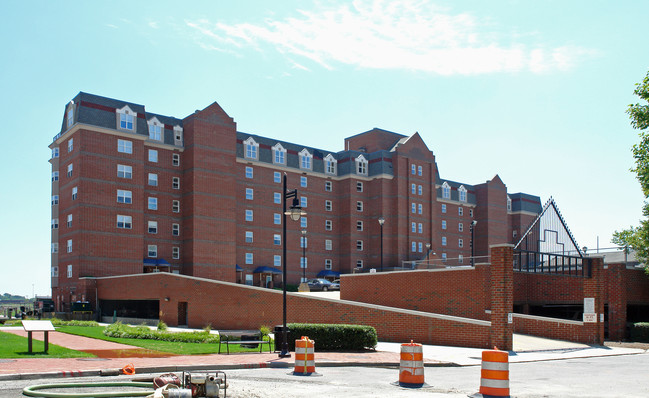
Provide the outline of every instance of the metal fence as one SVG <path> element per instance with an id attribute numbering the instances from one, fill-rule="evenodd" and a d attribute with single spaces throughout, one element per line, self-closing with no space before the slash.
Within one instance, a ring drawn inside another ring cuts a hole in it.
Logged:
<path id="1" fill-rule="evenodd" d="M 516 249 L 514 252 L 514 270 L 522 272 L 545 274 L 553 274 L 582 277 L 586 277 L 590 278 L 592 275 L 591 263 L 589 258 L 556 253 L 548 253 L 526 250 Z"/>

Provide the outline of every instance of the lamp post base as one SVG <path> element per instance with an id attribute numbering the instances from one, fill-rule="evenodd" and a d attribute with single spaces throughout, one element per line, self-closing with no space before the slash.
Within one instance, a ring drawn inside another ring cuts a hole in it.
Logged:
<path id="1" fill-rule="evenodd" d="M 310 289 L 307 282 L 303 282 L 299 285 L 298 290 L 298 292 L 310 292 Z"/>
<path id="2" fill-rule="evenodd" d="M 278 355 L 279 358 L 290 358 L 291 356 L 290 352 L 282 350 Z"/>

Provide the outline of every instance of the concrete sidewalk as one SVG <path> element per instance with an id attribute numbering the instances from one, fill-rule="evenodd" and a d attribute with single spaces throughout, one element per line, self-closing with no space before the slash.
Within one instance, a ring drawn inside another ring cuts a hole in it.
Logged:
<path id="1" fill-rule="evenodd" d="M 115 358 L 42 358 L 0 359 L 0 380 L 31 379 L 82 376 L 94 376 L 112 373 L 132 363 L 138 373 L 152 373 L 179 372 L 193 370 L 223 370 L 279 367 L 291 369 L 294 365 L 293 358 L 278 358 L 277 353 L 239 353 L 184 356 L 168 356 L 159 358 L 139 357 Z M 615 355 L 627 355 L 645 353 L 643 349 L 615 348 L 593 346 L 520 335 L 514 335 L 514 351 L 510 352 L 509 362 L 526 362 Z M 372 366 L 399 367 L 401 343 L 392 343 L 380 342 L 374 351 L 354 353 L 324 352 L 316 352 L 316 367 L 343 366 Z M 483 349 L 426 345 L 423 346 L 424 366 L 471 366 L 480 365 Z M 53 332 L 50 336 L 51 343 L 75 349 L 95 351 L 110 350 L 117 348 L 139 350 L 139 348 L 105 341 Z M 2 328 L 0 330 L 21 334 L 22 328 Z M 37 333 L 33 338 L 40 339 Z"/>

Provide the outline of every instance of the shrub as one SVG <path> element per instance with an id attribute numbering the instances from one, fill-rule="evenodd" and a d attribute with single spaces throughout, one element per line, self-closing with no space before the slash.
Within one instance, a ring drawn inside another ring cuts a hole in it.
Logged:
<path id="1" fill-rule="evenodd" d="M 375 327 L 360 325 L 332 324 L 303 324 L 293 323 L 287 325 L 290 331 L 289 344 L 290 350 L 294 350 L 294 341 L 304 336 L 308 336 L 310 339 L 315 341 L 315 346 L 318 351 L 354 351 L 372 349 L 376 347 L 378 340 Z"/>
<path id="2" fill-rule="evenodd" d="M 260 325 L 259 331 L 261 335 L 262 339 L 270 334 L 270 327 L 263 325 L 261 327 Z"/>
<path id="3" fill-rule="evenodd" d="M 164 321 L 160 320 L 157 325 L 157 330 L 164 331 L 166 331 L 168 328 L 167 324 Z"/>
<path id="4" fill-rule="evenodd" d="M 631 326 L 630 333 L 630 337 L 631 341 L 638 342 L 649 342 L 649 322 L 642 322 L 640 323 L 635 323 Z"/>
<path id="5" fill-rule="evenodd" d="M 99 323 L 98 323 L 94 321 L 89 321 L 73 320 L 67 321 L 56 318 L 51 318 L 50 320 L 54 326 L 71 326 L 90 327 L 99 326 Z"/>
<path id="6" fill-rule="evenodd" d="M 152 330 L 145 325 L 140 325 L 133 327 L 125 325 L 120 322 L 117 322 L 106 327 L 103 332 L 105 336 L 120 338 L 125 338 L 148 339 L 174 342 L 197 343 L 219 343 L 219 338 L 215 335 L 207 334 L 203 331 L 199 332 L 180 332 L 176 333 L 158 330 Z"/>

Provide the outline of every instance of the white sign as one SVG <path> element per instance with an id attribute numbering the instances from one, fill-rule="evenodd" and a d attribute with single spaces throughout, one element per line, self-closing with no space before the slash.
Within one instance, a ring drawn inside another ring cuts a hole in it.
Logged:
<path id="1" fill-rule="evenodd" d="M 600 315 L 600 322 L 603 323 L 604 321 L 604 315 L 602 312 Z"/>
<path id="2" fill-rule="evenodd" d="M 508 323 L 511 324 L 513 323 L 513 315 L 512 313 L 508 313 Z"/>
<path id="3" fill-rule="evenodd" d="M 595 299 L 593 298 L 584 298 L 584 313 L 595 313 Z"/>
<path id="4" fill-rule="evenodd" d="M 583 322 L 586 323 L 596 323 L 597 321 L 597 314 L 595 313 L 584 313 L 583 316 Z"/>

